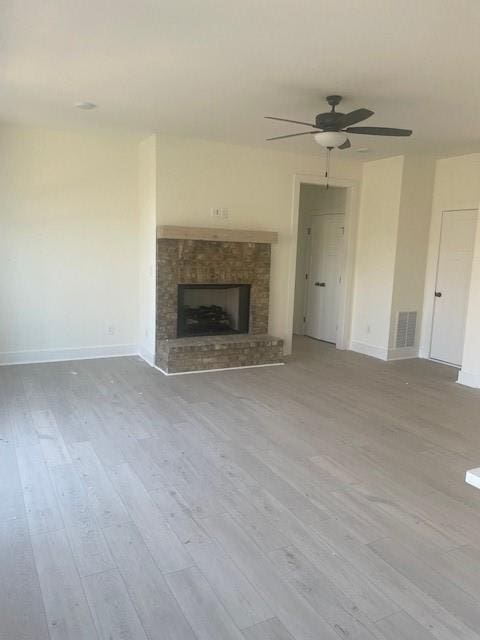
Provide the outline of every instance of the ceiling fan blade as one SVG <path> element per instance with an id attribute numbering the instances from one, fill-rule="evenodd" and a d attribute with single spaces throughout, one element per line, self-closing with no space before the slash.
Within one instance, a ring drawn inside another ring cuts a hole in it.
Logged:
<path id="1" fill-rule="evenodd" d="M 412 134 L 412 130 L 404 129 L 381 127 L 349 127 L 344 130 L 348 133 L 359 134 L 371 135 L 386 136 L 396 136 L 398 137 L 409 136 Z"/>
<path id="2" fill-rule="evenodd" d="M 304 132 L 293 134 L 278 136 L 266 139 L 266 141 L 276 140 L 281 139 L 299 136 L 305 135 L 309 135 L 314 134 L 319 132 L 317 131 L 308 131 Z"/>
<path id="3" fill-rule="evenodd" d="M 341 145 L 337 148 L 341 150 L 350 148 L 351 146 L 351 144 L 348 138 L 347 139 L 342 145 Z"/>
<path id="4" fill-rule="evenodd" d="M 291 120 L 282 118 L 267 116 L 265 116 L 266 119 L 270 119 L 279 121 L 292 123 L 304 125 L 318 129 L 315 124 L 313 124 L 301 121 Z"/>
<path id="5" fill-rule="evenodd" d="M 348 113 L 343 115 L 338 123 L 341 128 L 345 128 L 365 120 L 375 114 L 370 109 L 361 108 Z"/>

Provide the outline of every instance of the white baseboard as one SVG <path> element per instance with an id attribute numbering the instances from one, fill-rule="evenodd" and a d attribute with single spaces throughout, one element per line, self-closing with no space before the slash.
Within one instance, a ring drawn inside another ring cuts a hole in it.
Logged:
<path id="1" fill-rule="evenodd" d="M 205 373 L 210 373 L 222 371 L 230 371 L 244 369 L 258 368 L 262 367 L 281 366 L 285 364 L 283 361 L 278 363 L 269 363 L 265 364 L 249 365 L 233 367 L 190 371 L 174 373 L 168 373 L 159 367 L 153 364 L 152 366 L 166 376 L 176 376 L 196 374 Z"/>
<path id="2" fill-rule="evenodd" d="M 419 357 L 417 349 L 414 347 L 406 347 L 404 348 L 392 348 L 388 350 L 388 360 L 394 360 L 413 359 Z"/>
<path id="3" fill-rule="evenodd" d="M 141 345 L 130 344 L 132 345 L 113 345 L 65 349 L 11 352 L 0 352 L 0 366 L 24 364 L 49 363 L 67 361 L 128 356 L 139 356 L 148 364 L 167 376 L 186 375 L 197 373 L 209 373 L 217 371 L 228 371 L 238 369 L 273 366 L 283 365 L 284 363 L 276 363 L 227 368 L 223 369 L 215 369 L 174 373 L 167 373 L 155 365 L 155 356 Z"/>
<path id="4" fill-rule="evenodd" d="M 474 374 L 470 373 L 460 370 L 458 375 L 457 382 L 462 385 L 474 388 L 480 388 L 480 374 Z"/>
<path id="5" fill-rule="evenodd" d="M 127 344 L 125 345 L 116 345 L 85 347 L 48 350 L 6 352 L 0 352 L 0 365 L 31 364 L 64 361 L 113 357 L 139 355 L 138 345 L 134 344 Z"/>
<path id="6" fill-rule="evenodd" d="M 388 360 L 388 350 L 385 348 L 354 341 L 352 341 L 350 345 L 350 350 L 372 357 L 383 360 Z"/>
<path id="7" fill-rule="evenodd" d="M 399 349 L 395 348 L 388 349 L 364 343 L 353 341 L 350 345 L 350 350 L 372 357 L 386 361 L 409 359 L 418 358 L 418 353 L 416 348 L 403 348 Z"/>

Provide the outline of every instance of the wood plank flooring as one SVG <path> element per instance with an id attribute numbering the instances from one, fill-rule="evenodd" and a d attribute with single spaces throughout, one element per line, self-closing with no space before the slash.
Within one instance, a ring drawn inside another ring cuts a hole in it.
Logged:
<path id="1" fill-rule="evenodd" d="M 480 640 L 480 492 L 464 483 L 465 470 L 480 465 L 480 392 L 455 384 L 456 370 L 421 360 L 385 363 L 307 339 L 296 339 L 294 354 L 286 366 L 166 378 L 136 357 L 0 367 L 0 640 L 403 640 Z"/>

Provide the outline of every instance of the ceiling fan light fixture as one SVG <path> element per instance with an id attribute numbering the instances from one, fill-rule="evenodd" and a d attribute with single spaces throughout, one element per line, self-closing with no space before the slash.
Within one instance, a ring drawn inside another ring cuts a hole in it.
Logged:
<path id="1" fill-rule="evenodd" d="M 339 131 L 325 131 L 314 134 L 314 140 L 320 145 L 326 148 L 333 148 L 341 146 L 347 139 L 347 134 L 343 132 Z"/>

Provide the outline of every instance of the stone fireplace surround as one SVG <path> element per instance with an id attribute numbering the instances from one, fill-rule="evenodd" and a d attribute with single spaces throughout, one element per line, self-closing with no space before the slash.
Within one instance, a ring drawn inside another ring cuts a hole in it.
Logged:
<path id="1" fill-rule="evenodd" d="M 211 230 L 192 227 L 188 228 L 162 227 L 157 232 L 156 344 L 156 365 L 167 374 L 213 369 L 281 363 L 283 355 L 283 340 L 268 336 L 269 291 L 270 273 L 271 243 L 277 235 L 267 232 L 236 232 L 232 230 Z M 177 290 L 179 284 L 232 284 L 250 284 L 250 313 L 248 334 L 220 336 L 177 337 Z"/>

